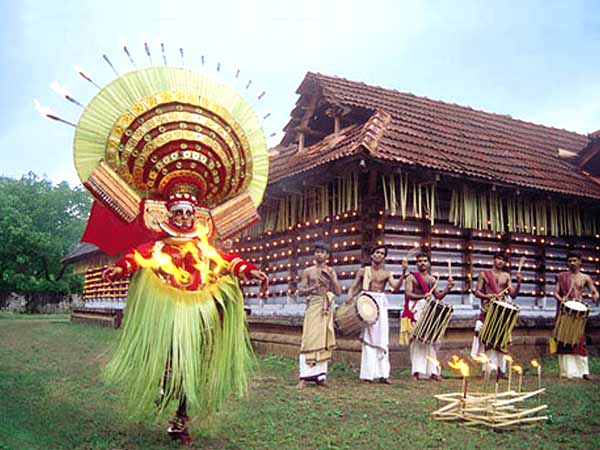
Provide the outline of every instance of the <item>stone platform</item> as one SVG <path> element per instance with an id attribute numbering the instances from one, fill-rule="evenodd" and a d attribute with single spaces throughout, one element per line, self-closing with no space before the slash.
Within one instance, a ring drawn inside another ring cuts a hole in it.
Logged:
<path id="1" fill-rule="evenodd" d="M 252 312 L 248 319 L 251 339 L 257 354 L 271 354 L 293 358 L 297 358 L 301 340 L 303 317 L 303 305 L 294 305 L 299 314 L 290 315 L 289 307 L 278 308 L 253 307 Z M 513 333 L 510 353 L 520 361 L 527 361 L 532 358 L 549 355 L 548 340 L 554 327 L 554 310 L 534 308 L 528 310 L 522 309 Z M 445 361 L 450 360 L 453 353 L 465 357 L 470 354 L 475 323 L 478 313 L 471 308 L 457 308 L 447 330 L 446 335 L 438 352 L 438 359 Z M 390 356 L 393 369 L 411 368 L 408 347 L 399 345 L 399 310 L 391 310 L 389 314 L 390 318 Z M 333 362 L 343 362 L 356 366 L 360 365 L 361 344 L 356 338 L 349 339 L 337 336 L 337 349 L 333 357 Z M 600 354 L 600 311 L 595 307 L 587 323 L 586 334 L 589 353 L 596 355 Z M 285 310 L 287 315 L 276 314 Z"/>

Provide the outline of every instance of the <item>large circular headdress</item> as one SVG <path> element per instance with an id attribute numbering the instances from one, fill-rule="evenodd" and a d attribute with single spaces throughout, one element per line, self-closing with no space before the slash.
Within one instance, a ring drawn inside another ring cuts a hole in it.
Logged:
<path id="1" fill-rule="evenodd" d="M 141 198 L 164 196 L 175 185 L 185 183 L 196 186 L 200 205 L 208 209 L 214 208 L 242 194 L 248 194 L 255 208 L 262 202 L 268 174 L 268 153 L 263 131 L 258 118 L 249 104 L 234 90 L 207 77 L 183 68 L 165 67 L 152 67 L 131 72 L 115 80 L 102 89 L 86 107 L 77 126 L 74 141 L 74 155 L 77 172 L 85 184 L 101 164 L 107 165 Z"/>

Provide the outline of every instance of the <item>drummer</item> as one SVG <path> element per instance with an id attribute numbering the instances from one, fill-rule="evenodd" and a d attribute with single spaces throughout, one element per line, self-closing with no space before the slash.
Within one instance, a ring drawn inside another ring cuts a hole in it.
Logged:
<path id="1" fill-rule="evenodd" d="M 454 285 L 453 279 L 449 277 L 446 288 L 441 292 L 437 287 L 437 279 L 431 273 L 431 262 L 429 253 L 421 252 L 416 255 L 417 272 L 411 272 L 406 279 L 405 294 L 405 303 L 402 317 L 409 318 L 413 324 L 417 321 L 427 302 L 432 296 L 439 300 L 443 299 L 450 291 Z M 437 381 L 442 381 L 439 365 L 431 360 L 436 360 L 438 344 L 425 344 L 414 339 L 410 344 L 411 372 L 416 380 L 430 379 Z"/>
<path id="2" fill-rule="evenodd" d="M 336 345 L 333 321 L 334 297 L 341 295 L 341 289 L 336 272 L 327 263 L 331 254 L 330 247 L 323 243 L 317 243 L 314 247 L 314 265 L 303 271 L 298 288 L 298 295 L 306 297 L 306 311 L 303 326 L 302 339 L 299 358 L 299 380 L 298 389 L 303 389 L 307 381 L 314 382 L 319 386 L 326 386 L 326 379 L 328 364 Z"/>
<path id="3" fill-rule="evenodd" d="M 395 279 L 393 273 L 385 269 L 385 262 L 388 252 L 387 247 L 383 245 L 376 245 L 370 252 L 371 265 L 358 270 L 354 282 L 349 291 L 347 301 L 351 301 L 361 290 L 369 293 L 378 304 L 380 313 L 377 321 L 364 329 L 361 335 L 361 363 L 360 378 L 361 382 L 368 383 L 378 380 L 383 383 L 390 384 L 389 337 L 388 312 L 387 314 L 388 301 L 384 292 L 388 282 L 395 293 L 400 289 L 406 276 L 407 264 L 403 261 L 403 272 L 399 280 Z"/>
<path id="4" fill-rule="evenodd" d="M 503 252 L 495 252 L 493 262 L 493 268 L 479 273 L 477 288 L 475 294 L 481 300 L 480 310 L 480 314 L 476 323 L 474 334 L 471 356 L 475 357 L 484 351 L 490 363 L 484 364 L 483 370 L 488 372 L 495 368 L 498 371 L 501 378 L 505 378 L 506 366 L 506 360 L 503 353 L 493 349 L 486 350 L 479 340 L 479 332 L 481 331 L 490 303 L 495 300 L 510 301 L 508 297 L 516 298 L 520 290 L 522 277 L 520 271 L 516 273 L 516 286 L 512 286 L 510 273 L 506 271 L 509 263 L 509 258 L 507 254 Z"/>
<path id="5" fill-rule="evenodd" d="M 556 279 L 556 287 L 553 295 L 557 302 L 556 318 L 558 318 L 561 303 L 571 300 L 582 302 L 585 290 L 588 289 L 594 302 L 599 302 L 599 294 L 590 276 L 581 272 L 582 261 L 581 257 L 578 253 L 570 252 L 567 255 L 567 261 L 568 271 L 557 274 Z M 559 362 L 560 376 L 568 378 L 582 378 L 586 380 L 590 380 L 589 367 L 584 335 L 581 339 L 580 344 L 574 349 L 569 349 L 559 344 L 557 350 Z"/>

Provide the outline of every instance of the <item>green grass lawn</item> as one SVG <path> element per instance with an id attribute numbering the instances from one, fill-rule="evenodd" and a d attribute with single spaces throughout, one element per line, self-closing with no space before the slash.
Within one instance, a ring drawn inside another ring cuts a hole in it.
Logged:
<path id="1" fill-rule="evenodd" d="M 461 384 L 460 379 L 447 379 L 444 383 L 414 382 L 409 380 L 407 370 L 394 372 L 395 382 L 392 386 L 359 384 L 356 370 L 343 365 L 333 365 L 330 389 L 308 387 L 303 391 L 296 391 L 296 361 L 274 357 L 262 357 L 247 399 L 230 401 L 224 411 L 210 421 L 199 419 L 192 422 L 191 427 L 195 442 L 190 448 L 205 449 L 354 449 L 418 449 L 422 448 L 459 449 L 567 449 L 600 448 L 600 382 L 562 381 L 558 379 L 555 358 L 544 361 L 544 382 L 549 389 L 543 400 L 549 405 L 551 418 L 547 423 L 530 428 L 508 432 L 498 432 L 433 421 L 429 415 L 437 406 L 432 394 L 458 390 Z M 123 416 L 123 396 L 113 387 L 104 385 L 99 377 L 119 332 L 109 329 L 69 323 L 67 315 L 33 316 L 0 314 L 0 450 L 67 449 L 168 449 L 177 447 L 166 439 L 164 424 L 128 422 Z M 523 385 L 532 390 L 537 384 L 535 376 L 527 375 Z M 600 358 L 591 358 L 592 372 L 600 373 Z M 471 388 L 481 387 L 482 381 L 475 376 Z"/>

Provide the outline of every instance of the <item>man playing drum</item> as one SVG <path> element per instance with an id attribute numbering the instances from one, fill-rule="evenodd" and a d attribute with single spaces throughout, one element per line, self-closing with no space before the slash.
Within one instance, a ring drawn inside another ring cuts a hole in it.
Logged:
<path id="1" fill-rule="evenodd" d="M 404 308 L 402 314 L 402 318 L 409 318 L 413 324 L 417 322 L 425 306 L 432 296 L 439 300 L 443 299 L 450 291 L 454 285 L 453 279 L 449 277 L 446 288 L 441 292 L 437 287 L 437 278 L 430 273 L 431 263 L 429 253 L 421 252 L 416 255 L 417 272 L 411 272 L 406 279 Z M 429 379 L 441 381 L 439 365 L 426 357 L 436 360 L 437 353 L 436 344 L 426 344 L 414 339 L 410 344 L 411 372 L 416 380 Z"/>
<path id="2" fill-rule="evenodd" d="M 571 300 L 579 302 L 583 302 L 583 298 L 585 289 L 589 289 L 593 302 L 599 302 L 599 294 L 590 276 L 581 272 L 582 259 L 580 255 L 570 251 L 567 255 L 567 263 L 569 271 L 559 273 L 556 277 L 556 288 L 553 295 L 557 302 L 557 306 L 556 319 L 558 319 L 561 303 Z M 585 345 L 585 335 L 583 335 L 578 345 L 574 348 L 569 348 L 558 343 L 557 351 L 559 360 L 560 374 L 561 377 L 590 379 L 587 352 Z"/>
<path id="3" fill-rule="evenodd" d="M 353 284 L 348 293 L 348 302 L 362 290 L 368 292 L 377 303 L 379 307 L 379 318 L 375 323 L 365 328 L 361 335 L 362 348 L 361 353 L 361 363 L 360 380 L 365 383 L 379 380 L 383 383 L 390 384 L 389 339 L 389 331 L 387 307 L 388 301 L 384 293 L 387 282 L 395 293 L 399 290 L 406 276 L 407 264 L 403 261 L 403 273 L 399 280 L 395 280 L 393 274 L 385 268 L 385 261 L 388 251 L 384 245 L 377 245 L 370 252 L 371 265 L 360 269 L 357 273 Z"/>
<path id="4" fill-rule="evenodd" d="M 320 386 L 326 386 L 326 378 L 328 362 L 332 356 L 332 352 L 336 345 L 333 321 L 334 297 L 341 295 L 341 288 L 335 271 L 327 263 L 331 253 L 330 247 L 322 243 L 317 243 L 314 248 L 315 264 L 303 271 L 298 289 L 298 295 L 306 297 L 306 308 L 299 359 L 299 380 L 298 389 L 304 389 L 306 380 L 315 382 Z"/>
<path id="5" fill-rule="evenodd" d="M 510 273 L 506 271 L 507 266 L 509 262 L 509 258 L 507 254 L 503 252 L 495 252 L 492 269 L 483 271 L 479 274 L 477 288 L 475 294 L 481 301 L 480 314 L 476 323 L 471 354 L 474 357 L 485 351 L 489 363 L 484 364 L 483 371 L 490 371 L 495 367 L 499 372 L 499 376 L 502 378 L 506 377 L 506 361 L 502 353 L 494 349 L 487 349 L 479 342 L 479 333 L 483 326 L 487 312 L 492 301 L 496 300 L 509 301 L 508 295 L 514 299 L 519 294 L 522 276 L 518 271 L 516 275 L 516 286 L 512 286 Z"/>

